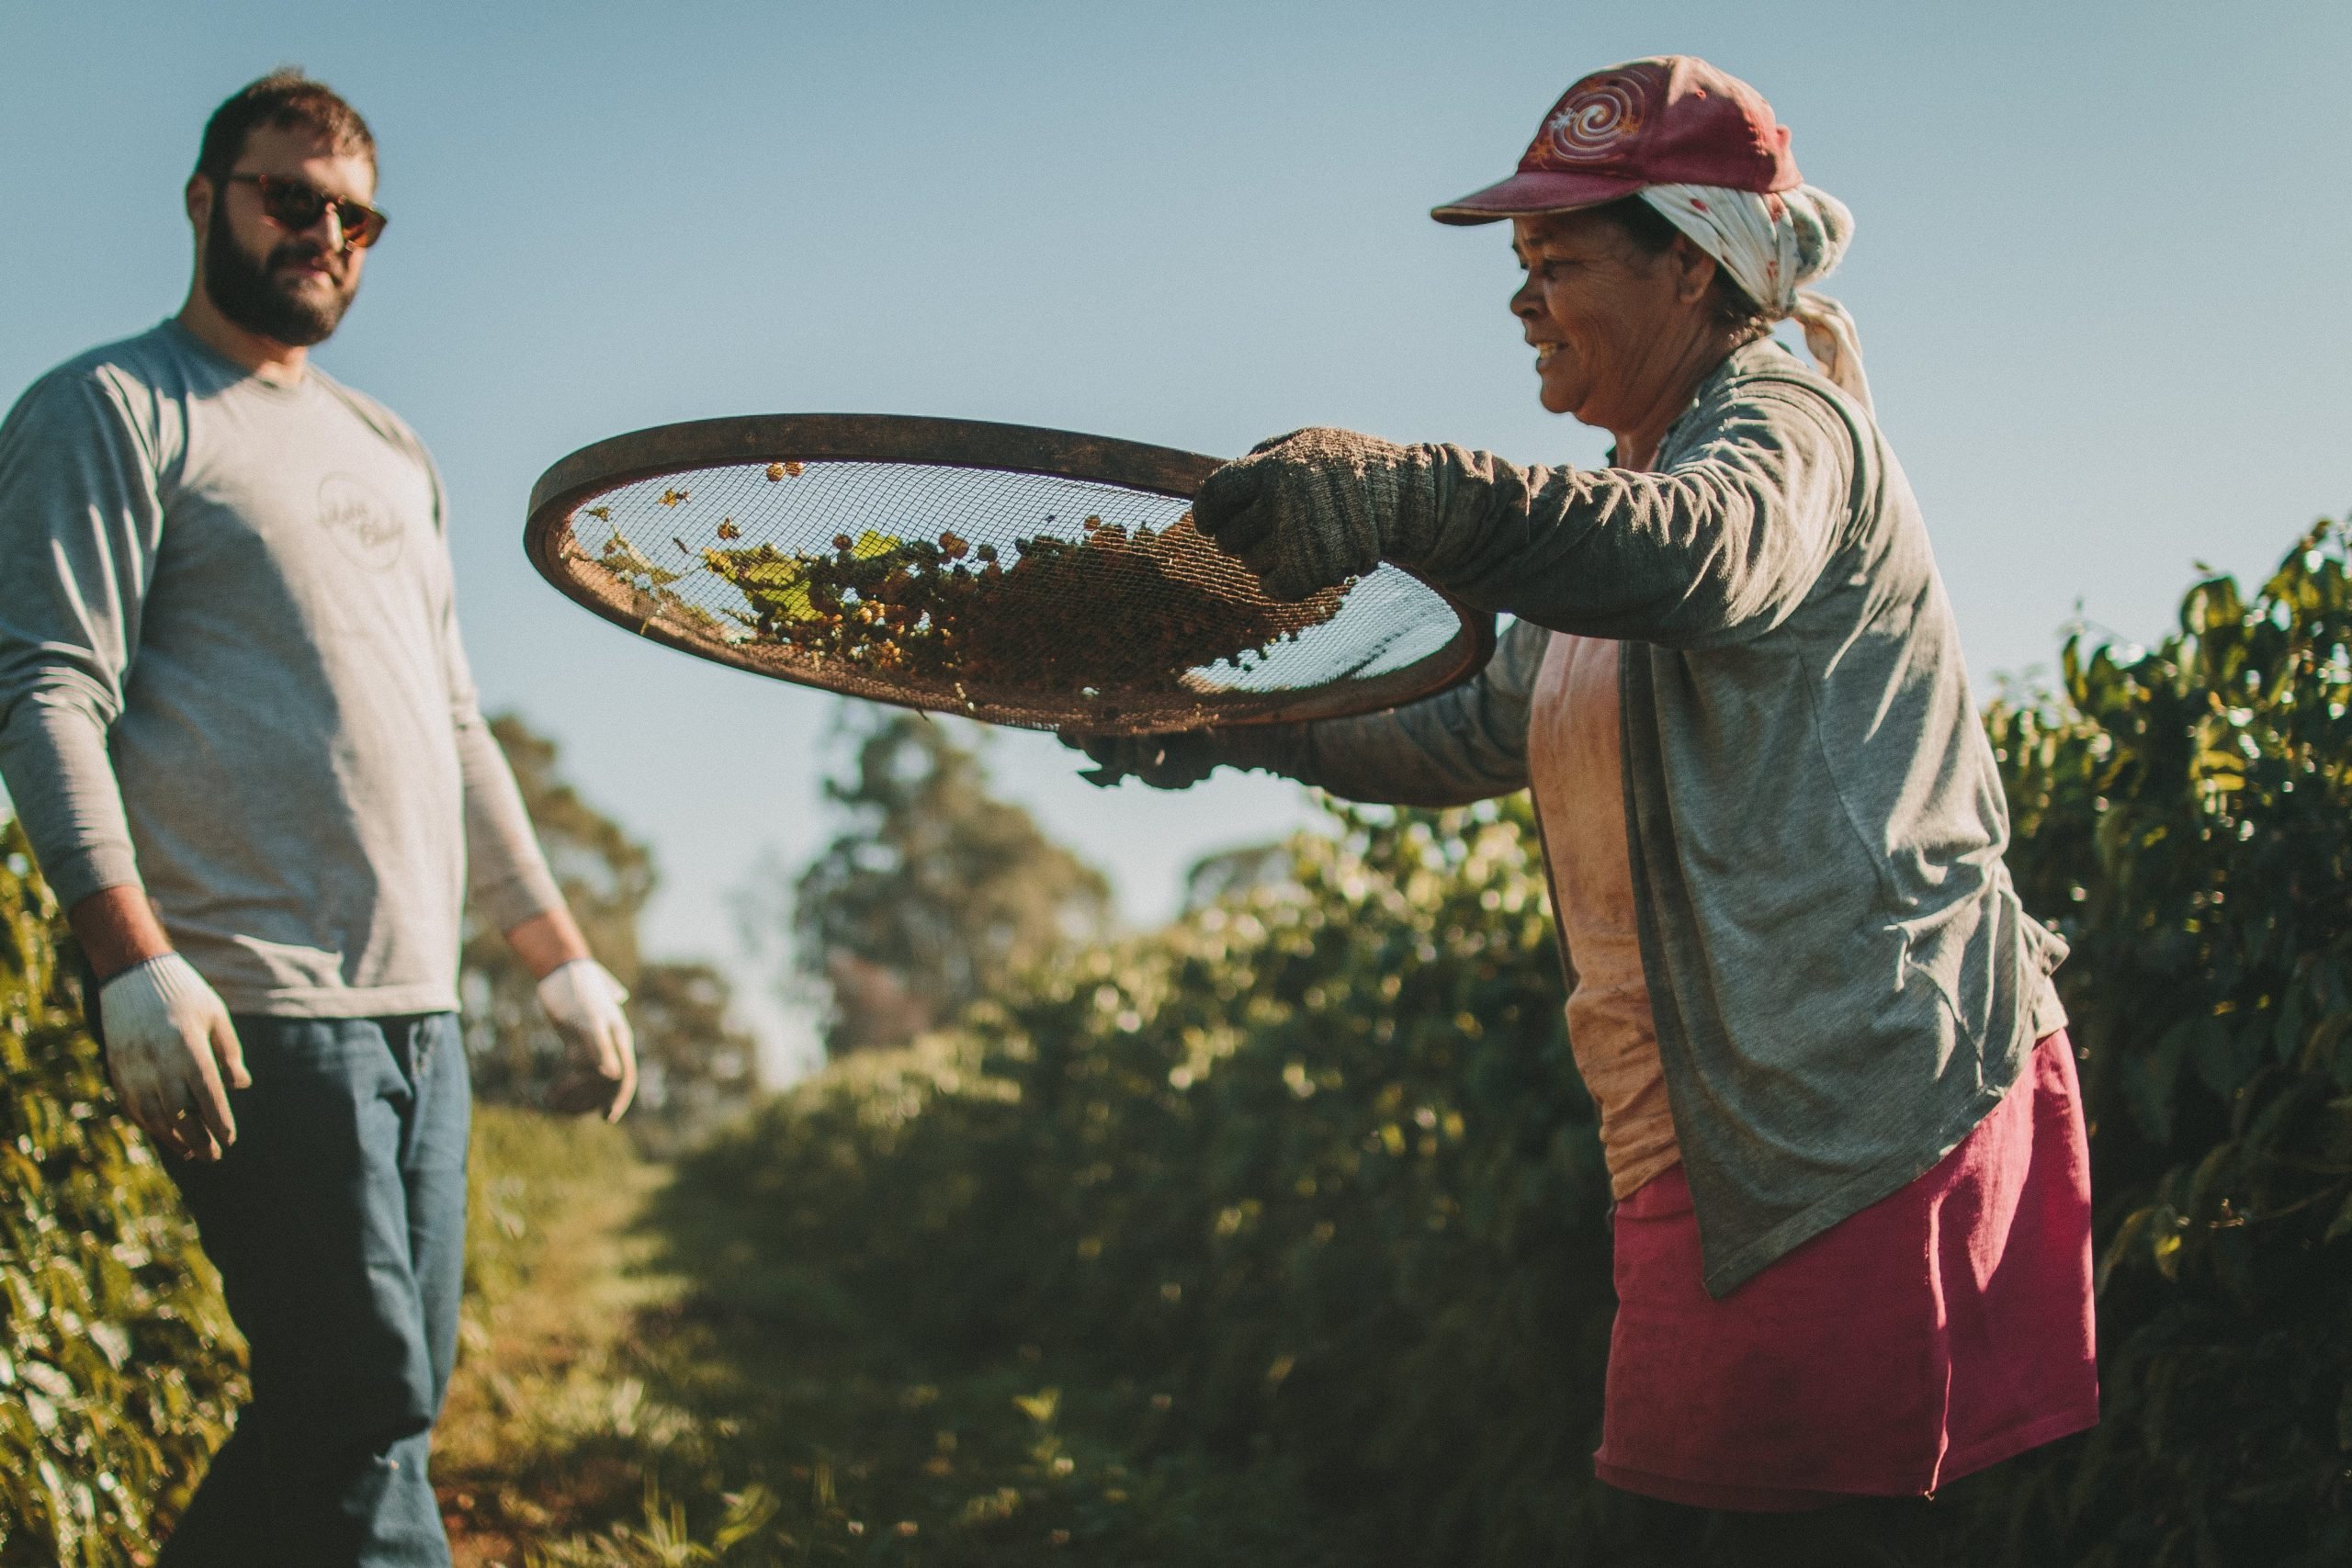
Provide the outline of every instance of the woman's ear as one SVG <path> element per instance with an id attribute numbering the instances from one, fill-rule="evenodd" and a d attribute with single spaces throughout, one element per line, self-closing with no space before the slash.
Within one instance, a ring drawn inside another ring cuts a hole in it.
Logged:
<path id="1" fill-rule="evenodd" d="M 1687 234 L 1678 232 L 1672 243 L 1671 254 L 1678 269 L 1675 292 L 1679 303 L 1698 304 L 1712 293 L 1720 266 L 1717 261 L 1696 244 Z"/>

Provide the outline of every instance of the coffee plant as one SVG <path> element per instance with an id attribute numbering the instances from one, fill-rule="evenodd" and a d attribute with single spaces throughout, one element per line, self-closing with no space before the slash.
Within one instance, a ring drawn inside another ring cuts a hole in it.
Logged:
<path id="1" fill-rule="evenodd" d="M 1299 840 L 1288 879 L 1228 897 L 1151 937 L 1092 952 L 916 1050 L 860 1060 L 806 1086 L 688 1173 L 678 1201 L 719 1189 L 764 1194 L 766 1228 L 713 1244 L 713 1271 L 822 1269 L 825 1310 L 982 1355 L 1022 1344 L 1094 1357 L 1105 1379 L 1163 1390 L 1180 1440 L 1295 1465 L 1371 1542 L 1367 1562 L 1654 1561 L 1656 1518 L 1594 1483 L 1589 1472 L 1611 1313 L 1606 1173 L 1565 1037 L 1531 825 L 1518 801 L 1464 813 L 1343 813 L 1338 837 Z M 1987 714 L 2016 817 L 2011 861 L 2030 909 L 2056 922 L 2075 947 L 2063 976 L 2093 1122 L 2106 1420 L 2098 1429 L 1950 1488 L 1944 1530 L 1971 1562 L 2099 1568 L 2352 1562 L 2352 597 L 2341 531 L 2321 525 L 2256 594 L 2217 576 L 2189 592 L 2177 630 L 2151 650 L 2070 642 L 2062 690 Z"/>
<path id="2" fill-rule="evenodd" d="M 1209 1453 L 1300 1481 L 1319 1550 L 1363 1563 L 1671 1561 L 1648 1514 L 1590 1478 L 1611 1298 L 1606 1170 L 1568 1049 L 1532 824 L 1518 800 L 1455 813 L 1354 811 L 1288 847 L 1288 875 L 1250 877 L 1159 932 L 1067 955 L 908 1050 L 859 1052 L 685 1163 L 656 1220 L 714 1302 L 734 1292 L 821 1336 L 884 1336 L 938 1358 L 1035 1359 L 1080 1370 L 1145 1414 L 1138 1454 Z M 2075 637 L 2057 690 L 1989 710 L 2016 828 L 2010 860 L 2028 906 L 2073 943 L 2062 975 L 2093 1126 L 2104 1423 L 1948 1490 L 1946 1560 L 2027 1568 L 2312 1568 L 2352 1561 L 2352 582 L 2343 530 L 2318 525 L 2256 592 L 2212 576 L 2189 591 L 2177 629 L 2149 649 Z M 223 1428 L 239 1384 L 233 1340 L 157 1168 L 107 1104 L 101 1066 L 57 969 L 55 913 L 12 838 L 0 876 L 0 1564 L 139 1562 Z"/>
<path id="3" fill-rule="evenodd" d="M 1550 1560 L 1562 1541 L 1603 1531 L 1611 1506 L 1589 1474 L 1611 1312 L 1608 1188 L 1591 1108 L 1570 1063 L 1532 824 L 1520 801 L 1458 813 L 1351 813 L 1338 838 L 1306 835 L 1292 845 L 1292 878 L 1195 911 L 1164 931 L 1063 963 L 1012 1002 L 981 1004 L 958 1034 L 843 1063 L 688 1167 L 673 1200 L 689 1211 L 720 1191 L 748 1196 L 765 1227 L 710 1243 L 702 1266 L 719 1278 L 821 1258 L 837 1313 L 866 1317 L 927 1348 L 989 1355 L 1029 1345 L 1166 1394 L 1169 1439 L 1296 1466 L 1325 1496 L 1363 1498 L 1396 1561 Z"/>
<path id="4" fill-rule="evenodd" d="M 2059 976 L 2084 1061 L 2102 1262 L 2100 1321 L 2106 1421 L 2087 1441 L 2027 1467 L 2011 1516 L 2017 1551 L 2036 1562 L 2129 1564 L 2352 1562 L 2352 588 L 2342 526 L 2319 524 L 2255 594 L 2217 575 L 2190 589 L 2175 631 L 2152 649 L 2070 640 L 2059 694 L 1989 713 L 2017 828 L 2012 861 L 2028 908 L 2052 918 L 2074 947 Z"/>
<path id="5" fill-rule="evenodd" d="M 227 1429 L 243 1387 L 241 1348 L 170 1182 L 143 1137 L 116 1113 L 98 1048 L 82 1026 L 78 995 L 59 961 L 63 929 L 52 898 L 33 871 L 18 828 L 0 828 L 0 1564 L 9 1568 L 121 1568 L 146 1561 Z"/>

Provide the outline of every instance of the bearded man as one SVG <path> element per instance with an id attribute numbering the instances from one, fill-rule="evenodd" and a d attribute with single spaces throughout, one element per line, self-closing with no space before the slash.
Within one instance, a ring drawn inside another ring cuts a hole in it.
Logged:
<path id="1" fill-rule="evenodd" d="M 454 1358 L 461 1271 L 469 1087 L 455 1009 L 460 910 L 467 893 L 540 977 L 539 998 L 567 1044 L 597 1061 L 616 1118 L 634 1091 L 633 1046 L 618 984 L 590 955 L 537 846 L 514 779 L 481 717 L 458 633 L 443 494 L 429 456 L 400 419 L 308 365 L 354 299 L 368 248 L 380 235 L 373 136 L 340 96 L 288 69 L 251 84 L 212 115 L 184 197 L 197 244 L 194 283 L 175 319 L 72 360 L 34 383 L 0 432 L 0 772 L 88 962 L 110 1075 L 124 1109 L 165 1154 L 250 1348 L 254 1394 L 161 1559 L 164 1568 L 448 1564 L 450 1553 L 426 1473 L 427 1444 Z"/>

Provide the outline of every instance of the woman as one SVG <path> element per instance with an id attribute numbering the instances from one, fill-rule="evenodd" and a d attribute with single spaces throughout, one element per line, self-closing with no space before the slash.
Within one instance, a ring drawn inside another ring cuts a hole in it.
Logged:
<path id="1" fill-rule="evenodd" d="M 2064 948 L 2021 908 L 2003 863 L 2007 812 L 1917 504 L 1872 417 L 1851 322 L 1833 302 L 1798 290 L 1835 266 L 1851 230 L 1843 206 L 1799 179 L 1785 130 L 1752 88 L 1679 56 L 1620 65 L 1578 81 L 1548 116 L 1513 177 L 1435 211 L 1453 224 L 1509 220 L 1527 278 L 1510 303 L 1535 354 L 1543 406 L 1614 434 L 1611 468 L 1519 468 L 1484 453 L 1310 429 L 1269 443 L 1210 478 L 1195 502 L 1197 524 L 1288 599 L 1394 560 L 1473 604 L 1519 617 L 1478 681 L 1394 712 L 1279 730 L 1088 744 L 1102 772 L 1180 787 L 1221 763 L 1272 768 L 1355 799 L 1448 806 L 1532 786 L 1571 977 L 1570 1042 L 1598 1105 L 1615 1198 L 1618 1295 L 1598 1473 L 1617 1487 L 1700 1507 L 1781 1513 L 1857 1497 L 1925 1496 L 1957 1476 L 2095 1423 L 2086 1144 L 2063 1017 L 2048 978 Z M 1771 321 L 1800 321 L 1818 373 L 1769 340 Z"/>

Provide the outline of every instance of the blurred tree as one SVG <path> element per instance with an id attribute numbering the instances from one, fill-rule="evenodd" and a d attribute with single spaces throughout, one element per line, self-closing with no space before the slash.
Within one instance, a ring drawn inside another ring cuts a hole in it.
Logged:
<path id="1" fill-rule="evenodd" d="M 1239 898 L 1258 889 L 1283 886 L 1293 877 L 1294 850 L 1285 840 L 1235 847 L 1205 854 L 1195 861 L 1185 873 L 1182 913 L 1193 914 L 1229 898 Z"/>
<path id="2" fill-rule="evenodd" d="M 646 962 L 640 965 L 628 1008 L 637 1033 L 640 1069 L 639 1101 L 627 1119 L 641 1144 L 659 1155 L 671 1155 L 692 1144 L 749 1100 L 758 1086 L 756 1042 L 728 1021 L 732 989 L 723 974 L 706 963 Z"/>
<path id="3" fill-rule="evenodd" d="M 586 802 L 560 773 L 558 744 L 530 729 L 518 716 L 504 713 L 491 719 L 491 726 L 514 772 L 537 839 L 571 910 L 599 959 L 627 985 L 635 985 L 638 964 L 637 919 L 660 880 L 650 850 Z"/>
<path id="4" fill-rule="evenodd" d="M 989 796 L 985 771 L 974 750 L 957 743 L 945 727 L 913 713 L 879 709 L 844 720 L 856 747 L 848 773 L 827 782 L 826 794 L 852 820 L 797 878 L 788 911 L 773 897 L 751 900 L 771 925 L 789 928 L 795 973 L 824 983 L 830 1001 L 824 1033 L 830 1054 L 902 1043 L 930 1025 L 950 1022 L 967 1006 L 1077 939 L 1099 935 L 1107 924 L 1111 896 L 1103 875 L 1043 833 L 1025 808 Z"/>
<path id="5" fill-rule="evenodd" d="M 491 720 L 557 881 L 594 953 L 632 991 L 630 1011 L 642 1069 L 639 1106 L 629 1116 L 644 1136 L 674 1144 L 689 1139 L 751 1090 L 756 1077 L 753 1043 L 725 1021 L 730 994 L 724 976 L 706 964 L 647 962 L 639 953 L 637 921 L 659 880 L 650 851 L 581 796 L 560 772 L 558 746 L 509 713 Z M 536 980 L 499 933 L 469 913 L 459 987 L 477 1096 L 486 1101 L 555 1108 L 568 1066 L 564 1051 L 536 1002 Z"/>

